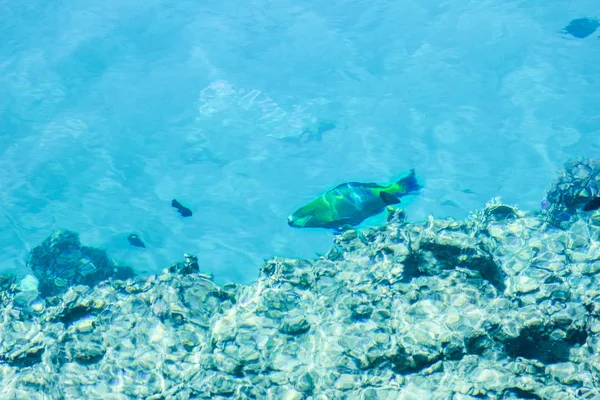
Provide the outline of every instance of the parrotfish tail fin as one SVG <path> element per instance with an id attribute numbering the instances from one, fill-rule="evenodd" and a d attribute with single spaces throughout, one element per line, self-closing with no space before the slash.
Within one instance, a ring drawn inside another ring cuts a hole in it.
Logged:
<path id="1" fill-rule="evenodd" d="M 423 187 L 417 182 L 415 171 L 416 170 L 412 169 L 403 177 L 396 182 L 393 186 L 394 191 L 396 195 L 404 195 L 414 191 L 417 191 Z"/>

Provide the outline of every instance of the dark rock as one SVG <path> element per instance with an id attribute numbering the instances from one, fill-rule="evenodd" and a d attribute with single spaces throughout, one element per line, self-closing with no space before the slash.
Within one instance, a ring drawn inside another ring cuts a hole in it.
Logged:
<path id="1" fill-rule="evenodd" d="M 21 368 L 30 367 L 41 362 L 42 356 L 45 350 L 42 344 L 29 348 L 25 351 L 20 351 L 13 355 L 11 355 L 0 357 L 0 361 L 3 361 L 14 367 Z"/>
<path id="2" fill-rule="evenodd" d="M 287 334 L 292 335 L 299 335 L 305 333 L 310 329 L 310 325 L 304 317 L 297 315 L 290 317 L 286 318 L 282 323 L 280 327 L 280 331 Z"/>
<path id="3" fill-rule="evenodd" d="M 542 327 L 526 328 L 522 329 L 518 337 L 504 340 L 507 353 L 512 357 L 521 357 L 540 361 L 546 364 L 550 364 L 569 361 L 570 351 L 573 346 L 585 343 L 588 335 L 585 330 L 572 330 L 568 332 L 566 338 L 562 339 L 553 339 L 551 335 L 554 326 L 540 326 Z"/>
<path id="4" fill-rule="evenodd" d="M 542 397 L 530 391 L 525 390 L 517 387 L 513 387 L 505 390 L 502 394 L 501 399 L 525 399 L 542 400 Z"/>
<path id="5" fill-rule="evenodd" d="M 600 196 L 600 160 L 596 159 L 576 158 L 565 163 L 563 170 L 548 192 L 545 200 L 546 206 L 544 212 L 549 222 L 556 226 L 563 228 L 568 228 L 582 214 L 588 214 L 582 209 L 595 198 Z"/>
<path id="6" fill-rule="evenodd" d="M 116 271 L 121 278 L 125 275 L 132 276 L 132 269 L 127 270 L 122 267 L 118 268 L 103 250 L 90 247 L 82 246 L 76 233 L 62 230 L 54 232 L 41 244 L 32 250 L 29 257 L 28 265 L 39 282 L 39 291 L 41 297 L 53 296 L 64 292 L 71 286 L 79 284 L 93 286 L 102 281 L 114 276 Z"/>

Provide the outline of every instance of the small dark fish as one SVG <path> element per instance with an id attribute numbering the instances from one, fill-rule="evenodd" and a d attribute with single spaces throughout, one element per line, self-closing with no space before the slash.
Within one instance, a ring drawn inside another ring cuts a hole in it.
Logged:
<path id="1" fill-rule="evenodd" d="M 133 246 L 145 248 L 146 247 L 137 234 L 131 234 L 128 236 L 128 240 L 130 244 L 131 245 Z"/>
<path id="2" fill-rule="evenodd" d="M 177 200 L 173 199 L 171 205 L 178 210 L 179 213 L 184 217 L 189 217 L 193 215 L 192 211 L 188 208 L 184 206 L 180 203 Z"/>
<path id="3" fill-rule="evenodd" d="M 600 197 L 595 197 L 595 198 L 591 200 L 591 201 L 584 205 L 583 210 L 584 211 L 594 211 L 600 209 Z"/>
<path id="4" fill-rule="evenodd" d="M 579 18 L 571 21 L 561 32 L 568 34 L 581 39 L 593 34 L 600 25 L 600 21 L 594 18 Z"/>

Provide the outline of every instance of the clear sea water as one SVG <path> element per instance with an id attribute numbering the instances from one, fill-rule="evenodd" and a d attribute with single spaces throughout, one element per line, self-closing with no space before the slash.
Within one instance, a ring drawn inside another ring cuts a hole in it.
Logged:
<path id="1" fill-rule="evenodd" d="M 329 231 L 292 229 L 285 224 L 288 214 L 325 190 L 344 181 L 389 183 L 412 167 L 426 188 L 404 204 L 410 220 L 419 221 L 430 215 L 463 218 L 496 196 L 523 209 L 537 209 L 558 168 L 571 156 L 597 156 L 600 152 L 599 31 L 581 40 L 560 32 L 572 19 L 599 15 L 598 1 L 366 1 L 176 1 L 0 1 L 0 269 L 24 272 L 27 253 L 58 227 L 78 231 L 85 245 L 105 248 L 113 258 L 132 264 L 139 273 L 157 272 L 188 252 L 197 254 L 203 271 L 214 273 L 217 283 L 254 281 L 263 260 L 273 256 L 310 257 L 328 250 L 333 235 Z M 169 205 L 173 197 L 194 211 L 193 218 L 183 218 Z M 127 235 L 137 232 L 148 248 L 130 247 Z M 383 216 L 365 221 L 365 226 L 382 222 Z"/>

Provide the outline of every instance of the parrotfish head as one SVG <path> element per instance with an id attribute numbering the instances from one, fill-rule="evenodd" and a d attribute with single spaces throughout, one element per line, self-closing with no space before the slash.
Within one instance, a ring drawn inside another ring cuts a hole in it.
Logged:
<path id="1" fill-rule="evenodd" d="M 288 217 L 288 225 L 292 227 L 304 227 L 308 226 L 309 221 L 312 217 L 309 215 L 299 217 L 294 213 Z"/>
<path id="2" fill-rule="evenodd" d="M 320 226 L 318 218 L 315 218 L 314 211 L 311 207 L 304 206 L 297 210 L 288 217 L 288 225 L 292 227 L 315 227 Z"/>

